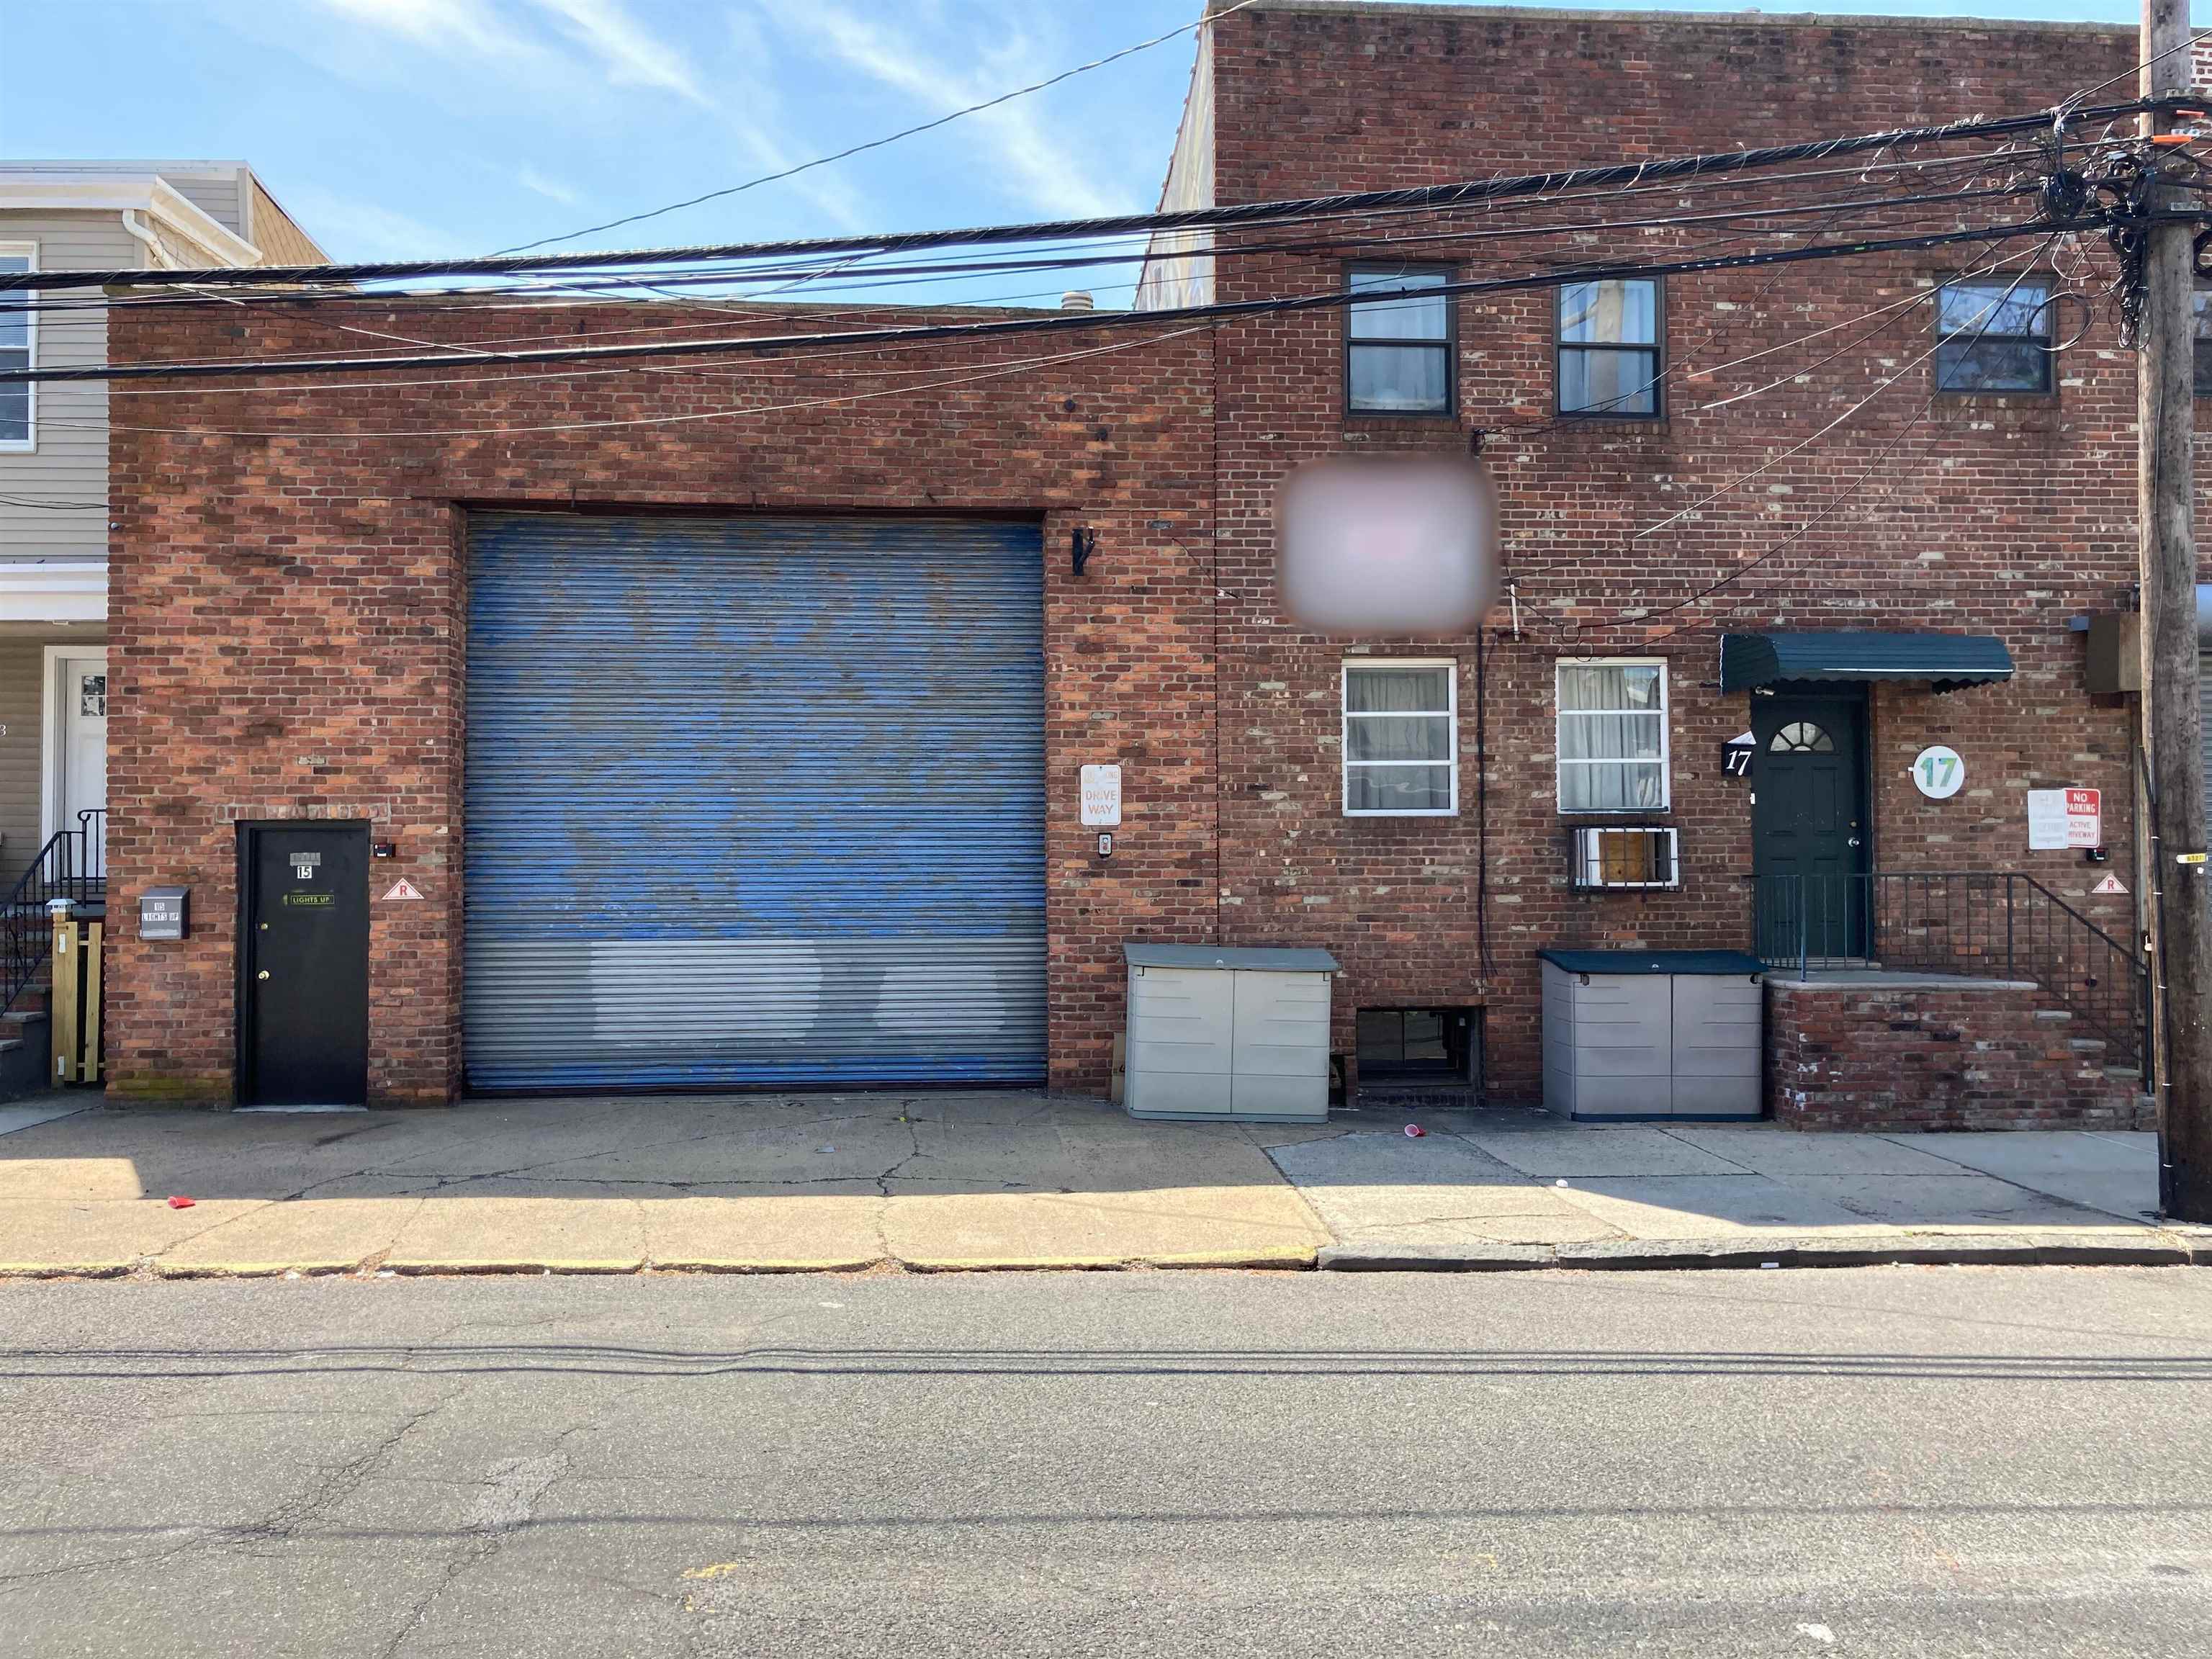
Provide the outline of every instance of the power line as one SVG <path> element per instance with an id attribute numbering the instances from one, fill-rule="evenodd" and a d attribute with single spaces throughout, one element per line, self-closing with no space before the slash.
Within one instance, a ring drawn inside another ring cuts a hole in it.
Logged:
<path id="1" fill-rule="evenodd" d="M 1561 636 L 1579 636 L 1583 632 L 1643 624 L 1694 606 L 1762 566 L 1804 538 L 1854 498 L 1864 484 L 1934 408 L 1936 401 L 1948 388 L 1948 382 L 1939 375 L 1938 385 L 1916 412 L 1850 483 L 1833 492 L 1822 508 L 1753 557 L 1679 601 L 1657 608 L 1638 607 L 1602 621 L 1567 618 Z M 1856 415 L 1905 375 L 1928 360 L 1947 342 L 1940 331 L 1935 342 L 1825 428 L 1707 495 L 1693 507 L 1705 505 L 1757 477 Z M 2017 288 L 2055 246 L 2055 236 L 2034 252 L 1997 299 L 1984 307 L 1967 343 L 1978 343 Z M 1708 618 L 1643 638 L 1642 645 L 1656 644 L 1710 623 Z M 1636 533 L 1635 540 L 1683 515 L 1678 513 Z M 1990 275 L 1993 264 L 1970 275 Z"/>
<path id="2" fill-rule="evenodd" d="M 339 303 L 374 307 L 402 301 L 412 307 L 447 303 L 477 309 L 493 298 L 635 297 L 638 289 L 779 281 L 793 287 L 823 275 L 846 277 L 845 287 L 866 288 L 871 275 L 926 268 L 871 265 L 848 258 L 810 266 L 763 268 L 717 261 L 716 267 L 641 277 L 610 276 L 423 290 L 302 288 L 297 284 L 272 284 L 269 290 L 235 296 L 195 292 L 123 296 L 70 294 L 52 298 L 0 296 L 0 310 L 49 314 L 71 311 L 117 311 L 148 307 L 202 307 L 245 300 L 254 305 L 296 308 Z M 2042 157 L 2040 147 L 2013 147 L 1979 155 L 1881 161 L 1870 167 L 1799 170 L 1759 178 L 1731 174 L 1596 191 L 1588 199 L 1609 202 L 1632 196 L 1662 195 L 1677 198 L 1709 191 L 1774 190 L 1849 176 L 1866 184 L 1875 168 L 1920 173 L 1984 173 L 2009 161 Z M 1320 226 L 1346 220 L 1361 228 L 1385 222 L 1437 222 L 1448 215 L 1480 210 L 1485 216 L 1554 206 L 1552 198 L 1528 198 L 1455 206 L 1334 210 L 1278 222 Z M 947 271 L 1028 265 L 1039 269 L 1073 267 L 1079 262 L 1065 256 L 1037 261 L 970 261 L 941 267 Z M 1231 242 L 1184 250 L 1177 258 L 1209 258 L 1285 244 Z M 1089 263 L 1139 264 L 1152 257 L 1144 246 L 1131 246 Z M 1099 248 L 1121 238 L 1070 238 L 1065 246 Z M 1601 228 L 1626 222 L 1603 222 L 1584 226 L 1549 228 Z M 768 295 L 730 295 L 756 304 Z M 1451 240 L 1450 234 L 1438 230 L 1431 240 Z M 1316 247 L 1348 245 L 1324 240 Z M 1958 193 L 1930 192 L 1930 200 Z"/>
<path id="3" fill-rule="evenodd" d="M 727 187 L 708 191 L 673 204 L 497 251 L 492 258 L 510 255 L 641 222 L 755 189 L 923 133 L 1026 96 L 1206 27 L 1215 21 L 1246 9 L 1258 0 L 1237 0 L 1236 3 L 1194 21 L 1030 84 L 966 106 L 890 134 Z"/>
<path id="4" fill-rule="evenodd" d="M 850 252 L 894 252 L 927 247 L 1062 240 L 1068 238 L 1175 229 L 1222 228 L 1364 209 L 1443 208 L 1624 184 L 1753 171 L 1802 161 L 1971 138 L 2043 132 L 2054 125 L 2196 108 L 2197 101 L 2171 97 L 2002 118 L 1978 118 L 1783 145 L 1441 185 L 1089 219 L 870 235 L 579 253 L 292 266 L 215 267 L 188 270 L 127 268 L 106 271 L 0 273 L 0 292 L 77 287 L 261 286 L 294 283 L 350 283 L 437 276 L 522 274 L 539 271 L 623 268 Z"/>
<path id="5" fill-rule="evenodd" d="M 479 363 L 570 362 L 714 355 L 766 355 L 816 345 L 847 347 L 950 340 L 970 340 L 1242 319 L 1342 307 L 1374 297 L 1334 289 L 1305 295 L 1127 313 L 1063 313 L 984 322 L 852 330 L 835 333 L 704 338 L 593 346 L 567 346 L 424 356 L 328 357 L 267 362 L 245 358 L 154 364 L 104 364 L 0 371 L 0 383 L 380 372 Z M 2063 223 L 2039 220 L 1838 244 L 1680 260 L 1600 262 L 1513 276 L 1439 283 L 1422 289 L 1424 295 L 1444 296 L 1529 290 L 1578 283 L 1689 274 L 1853 257 L 2050 234 L 2055 230 L 2103 228 L 2102 222 Z"/>
<path id="6" fill-rule="evenodd" d="M 1423 250 L 1434 242 L 1454 244 L 1587 234 L 1603 231 L 1671 229 L 1784 218 L 1816 212 L 1827 214 L 1826 223 L 1809 230 L 1782 226 L 1756 226 L 1705 244 L 1742 242 L 1761 235 L 1824 235 L 1856 209 L 1862 222 L 1874 214 L 2020 197 L 2036 192 L 2037 185 L 2010 188 L 1934 192 L 1900 198 L 1880 198 L 1623 221 L 1580 221 L 1562 224 L 1472 229 L 1458 228 L 1372 238 L 1336 238 L 1246 245 L 1234 250 L 1240 258 L 1275 263 L 1294 255 L 1322 253 L 1338 255 Z M 471 341 L 441 349 L 477 354 L 463 362 L 491 361 L 488 349 L 511 342 L 543 339 L 542 333 Z M 1067 269 L 1053 262 L 990 263 L 969 273 L 977 276 L 998 274 L 1002 270 Z M 916 273 L 902 270 L 897 282 L 933 281 L 957 267 L 939 267 Z M 263 355 L 256 362 L 271 364 L 314 358 L 313 350 Z M 756 309 L 715 313 L 732 315 L 733 324 L 765 320 L 778 312 Z M 834 317 L 881 312 L 886 306 L 856 303 L 822 315 Z M 610 331 L 618 335 L 672 332 L 696 324 L 676 324 Z M 209 361 L 207 359 L 135 359 L 138 368 Z M 326 325 L 350 332 L 381 333 L 320 318 Z M 1893 231 L 1909 228 L 1903 222 L 1880 227 Z M 388 361 L 363 356 L 363 363 Z M 998 299 L 1040 297 L 1031 294 Z M 1073 261 L 1078 269 L 1090 262 Z"/>

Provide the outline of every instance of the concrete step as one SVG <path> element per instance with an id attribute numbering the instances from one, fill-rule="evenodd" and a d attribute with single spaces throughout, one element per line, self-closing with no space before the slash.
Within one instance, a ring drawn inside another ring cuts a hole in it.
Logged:
<path id="1" fill-rule="evenodd" d="M 2033 1021 L 2039 1024 L 2058 1024 L 2070 1023 L 2074 1017 L 2069 1011 L 2060 1009 L 2039 1009 L 2033 1012 L 2031 1017 Z"/>
<path id="2" fill-rule="evenodd" d="M 2106 1039 L 2076 1037 L 2067 1039 L 2067 1046 L 2069 1050 L 2082 1054 L 2101 1053 L 2109 1046 Z"/>

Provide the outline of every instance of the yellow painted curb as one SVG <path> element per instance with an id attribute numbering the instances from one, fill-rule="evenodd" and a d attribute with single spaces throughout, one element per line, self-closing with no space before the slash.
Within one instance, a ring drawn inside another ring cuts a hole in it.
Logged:
<path id="1" fill-rule="evenodd" d="M 137 1258 L 127 1260 L 110 1259 L 94 1262 L 70 1263 L 65 1262 L 21 1263 L 0 1262 L 0 1278 L 39 1279 L 70 1277 L 80 1278 L 112 1278 L 128 1274 L 137 1265 Z"/>
<path id="2" fill-rule="evenodd" d="M 268 1278 L 296 1272 L 303 1276 L 326 1276 L 349 1273 L 356 1269 L 366 1257 L 351 1256 L 307 1261 L 172 1263 L 158 1260 L 153 1264 L 158 1277 L 174 1279 Z"/>
<path id="3" fill-rule="evenodd" d="M 483 1258 L 387 1260 L 384 1266 L 397 1274 L 414 1276 L 443 1274 L 507 1274 L 543 1273 L 583 1275 L 622 1275 L 639 1273 L 647 1266 L 642 1257 L 594 1260 L 532 1260 Z"/>
<path id="4" fill-rule="evenodd" d="M 813 1273 L 850 1273 L 864 1271 L 889 1259 L 883 1255 L 877 1256 L 813 1260 L 787 1260 L 708 1257 L 655 1260 L 647 1263 L 647 1270 L 654 1272 L 739 1274 L 781 1274 Z"/>
<path id="5" fill-rule="evenodd" d="M 1115 1271 L 1142 1264 L 1140 1258 L 1116 1255 L 1090 1256 L 956 1258 L 895 1257 L 908 1270 L 921 1273 L 1023 1271 Z"/>
<path id="6" fill-rule="evenodd" d="M 1147 1257 L 1144 1259 L 1149 1265 L 1162 1268 L 1206 1267 L 1312 1268 L 1318 1265 L 1318 1249 L 1311 1245 L 1287 1245 Z"/>

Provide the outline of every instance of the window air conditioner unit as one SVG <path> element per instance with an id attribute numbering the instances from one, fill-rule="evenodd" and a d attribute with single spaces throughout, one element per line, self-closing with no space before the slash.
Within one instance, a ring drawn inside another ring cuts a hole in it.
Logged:
<path id="1" fill-rule="evenodd" d="M 1677 830 L 1670 827 L 1591 826 L 1572 830 L 1572 885 L 1578 890 L 1641 889 L 1671 889 L 1680 886 Z"/>

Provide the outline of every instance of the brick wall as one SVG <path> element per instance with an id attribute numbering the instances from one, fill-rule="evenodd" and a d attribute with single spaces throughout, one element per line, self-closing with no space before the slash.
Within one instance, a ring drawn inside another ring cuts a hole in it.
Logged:
<path id="1" fill-rule="evenodd" d="M 1952 630 L 2001 635 L 2019 667 L 2011 684 L 1938 696 L 1900 684 L 1875 690 L 1869 718 L 1874 854 L 1880 868 L 2027 870 L 2124 939 L 2133 899 L 2093 897 L 2080 855 L 2026 850 L 2025 791 L 2071 784 L 2105 791 L 2107 841 L 2130 886 L 2130 710 L 2084 695 L 2075 615 L 2121 604 L 2135 574 L 2132 368 L 2100 317 L 2060 358 L 2057 396 L 1932 398 L 1930 285 L 1966 256 L 1943 252 L 1670 278 L 1664 285 L 1668 419 L 1651 422 L 1557 419 L 1550 293 L 1462 297 L 1455 307 L 1459 410 L 1451 419 L 1356 418 L 1344 412 L 1341 313 L 1313 312 L 1223 328 L 1217 410 L 1224 630 L 1225 927 L 1231 942 L 1319 944 L 1343 957 L 1338 1041 L 1348 1047 L 1358 1005 L 1484 1004 L 1492 1083 L 1525 1098 L 1538 1092 L 1540 945 L 1741 946 L 1747 940 L 1753 784 L 1722 775 L 1721 744 L 1751 725 L 1749 696 L 1717 691 L 1719 634 L 1773 629 Z M 2133 30 L 2006 24 L 1600 15 L 1429 6 L 1265 5 L 1219 19 L 1214 48 L 1220 199 L 1257 200 L 1708 151 L 1986 112 L 2035 110 L 2133 63 Z M 1455 658 L 1462 670 L 1462 813 L 1457 818 L 1347 819 L 1340 816 L 1335 676 L 1351 650 L 1279 623 L 1273 605 L 1273 488 L 1295 464 L 1354 448 L 1464 450 L 1474 428 L 1500 487 L 1506 564 L 1520 606 L 1493 613 L 1486 658 L 1487 766 L 1476 753 L 1474 641 L 1374 642 L 1372 655 Z M 1663 658 L 1669 668 L 1672 811 L 1646 818 L 1680 829 L 1680 891 L 1587 896 L 1570 891 L 1553 757 L 1554 663 L 1577 654 Z M 1573 216 L 1557 205 L 1393 223 L 1462 280 L 1620 248 L 1619 234 L 1570 244 L 1485 240 L 1504 225 Z M 1342 246 L 1223 262 L 1222 299 L 1337 288 L 1360 248 Z M 1605 204 L 1583 217 L 1730 209 L 1771 194 L 1724 186 Z M 1928 742 L 1957 747 L 1969 773 L 1963 794 L 1937 804 L 1913 791 L 1906 768 Z M 1712 250 L 1716 231 L 1639 232 L 1633 249 L 1658 259 Z M 1799 191 L 1864 191 L 1856 168 Z"/>
<path id="2" fill-rule="evenodd" d="M 1806 1130 L 1891 1131 L 2151 1127 L 2154 1115 L 2136 1079 L 2106 1073 L 2103 1045 L 2027 983 L 1994 981 L 1884 985 L 1769 980 L 1767 1109 L 1784 1126 Z"/>
<path id="3" fill-rule="evenodd" d="M 1497 295 L 1457 306 L 1458 414 L 1438 421 L 1346 417 L 1340 314 L 1310 311 L 1137 344 L 1127 332 L 835 358 L 718 359 L 596 374 L 488 372 L 474 383 L 256 391 L 222 382 L 116 396 L 111 787 L 118 918 L 111 1066 L 118 1092 L 217 1097 L 229 1087 L 234 819 L 318 813 L 368 817 L 432 902 L 374 915 L 374 1087 L 379 1099 L 443 1099 L 458 1082 L 466 507 L 1023 513 L 1046 525 L 1050 1066 L 1057 1084 L 1103 1088 L 1127 938 L 1323 945 L 1340 955 L 1339 1046 L 1362 1005 L 1482 1005 L 1494 1086 L 1530 1098 L 1539 1091 L 1539 946 L 1741 945 L 1753 786 L 1721 775 L 1721 744 L 1750 723 L 1748 697 L 1717 691 L 1718 634 L 1771 629 L 1933 629 L 2000 635 L 2019 665 L 2013 683 L 1942 696 L 1893 685 L 1871 697 L 1872 834 L 1882 868 L 2025 869 L 2124 938 L 2134 900 L 2094 897 L 2079 856 L 2025 849 L 2025 791 L 2070 784 L 2105 790 L 2107 842 L 2131 888 L 2129 707 L 2086 696 L 2073 616 L 2122 604 L 2134 574 L 2133 371 L 2100 313 L 2061 356 L 2055 398 L 1930 398 L 1929 292 L 1969 255 L 1928 254 L 1679 277 L 1665 286 L 1669 417 L 1649 423 L 1556 419 L 1549 295 Z M 1465 178 L 2042 106 L 2132 62 L 2132 30 L 1276 4 L 1222 18 L 1214 45 L 1218 194 L 1226 201 Z M 1465 450 L 1474 428 L 1498 482 L 1516 610 L 1494 613 L 1485 637 L 1342 646 L 1291 630 L 1273 609 L 1273 489 L 1296 463 L 1352 449 Z M 1586 897 L 1569 891 L 1553 762 L 1554 664 L 1571 655 L 1661 657 L 1669 666 L 1672 805 L 1685 873 L 1680 891 Z M 1345 818 L 1340 810 L 1339 674 L 1359 655 L 1449 658 L 1460 672 L 1461 813 L 1447 819 Z M 864 322 L 876 313 L 795 310 L 757 322 L 672 307 L 397 307 L 346 320 L 441 341 L 577 341 L 682 324 L 713 332 Z M 119 312 L 112 349 L 124 358 L 359 349 L 311 312 Z M 1490 240 L 1504 213 L 1388 225 L 1461 274 L 1521 270 L 1584 245 Z M 1221 299 L 1336 289 L 1350 245 L 1225 260 Z M 1121 761 L 1128 817 L 1103 865 L 1076 816 L 1076 768 Z M 161 948 L 128 937 L 136 890 L 155 881 L 193 885 L 196 939 Z M 1967 788 L 1944 804 L 1917 797 L 1905 767 L 1931 740 L 1960 750 Z M 1762 195 L 1738 185 L 1633 198 L 1606 210 L 1724 209 Z M 1066 531 L 1079 522 L 1100 532 L 1089 575 L 1067 574 Z M 1711 229 L 1638 234 L 1655 258 L 1712 244 Z M 1807 191 L 1893 188 L 1854 167 Z"/>
<path id="4" fill-rule="evenodd" d="M 1045 529 L 1050 1054 L 1054 1080 L 1103 1089 L 1122 994 L 1119 949 L 1125 938 L 1202 941 L 1214 935 L 1209 347 L 1202 338 L 1156 343 L 1119 337 L 797 360 L 720 360 L 596 375 L 496 371 L 442 386 L 417 373 L 365 390 L 197 382 L 197 389 L 116 398 L 109 855 L 117 904 L 108 1043 L 110 1087 L 125 1097 L 226 1098 L 232 1085 L 236 820 L 315 816 L 367 818 L 400 853 L 376 879 L 411 878 L 428 902 L 372 906 L 371 1096 L 385 1103 L 447 1100 L 459 1085 L 467 507 L 618 507 L 701 511 L 910 511 L 1035 514 Z M 727 312 L 662 307 L 505 309 L 396 306 L 343 320 L 415 338 L 531 344 L 681 325 L 728 334 Z M 119 312 L 118 358 L 358 350 L 361 342 L 313 313 Z M 1128 770 L 1125 821 L 1111 861 L 1099 861 L 1078 814 L 1078 766 L 1119 759 Z M 182 945 L 139 942 L 131 925 L 142 888 L 172 882 L 193 888 L 193 938 Z M 754 331 L 864 325 L 869 314 L 803 309 L 734 325 Z M 1068 529 L 1095 527 L 1099 551 L 1079 582 L 1068 571 Z M 1025 359 L 1108 343 L 1119 349 L 1051 366 L 1020 368 Z"/>

